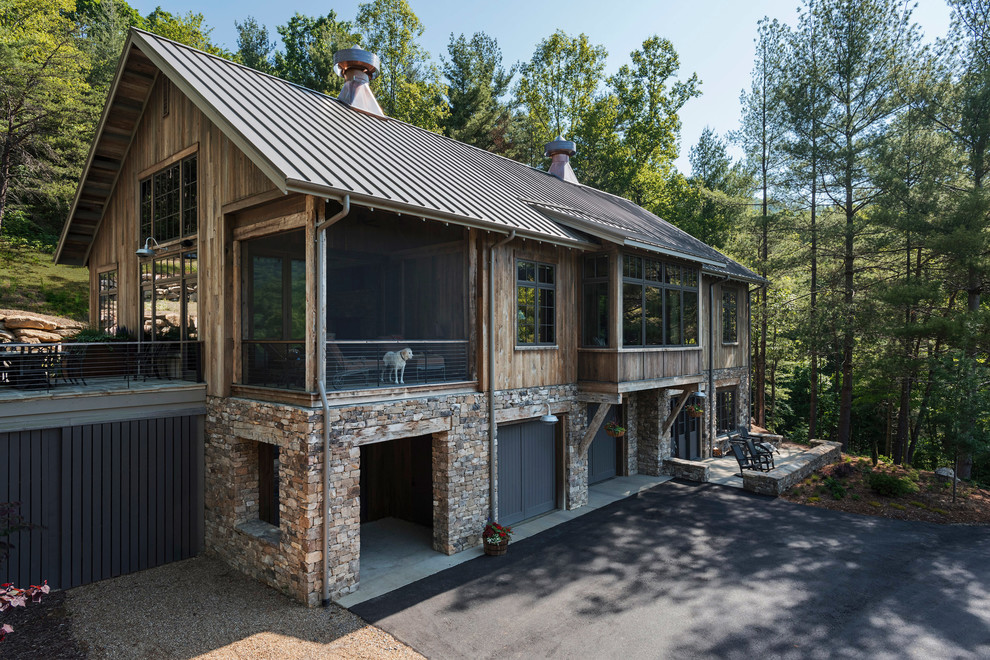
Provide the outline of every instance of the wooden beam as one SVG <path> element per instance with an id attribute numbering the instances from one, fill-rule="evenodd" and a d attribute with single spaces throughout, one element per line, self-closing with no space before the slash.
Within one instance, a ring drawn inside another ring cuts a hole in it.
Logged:
<path id="1" fill-rule="evenodd" d="M 696 383 L 695 385 L 684 388 L 676 406 L 664 422 L 660 433 L 661 437 L 665 436 L 669 431 L 677 417 L 684 407 L 690 395 L 698 390 L 698 386 Z"/>
<path id="2" fill-rule="evenodd" d="M 287 195 L 278 189 L 274 189 L 260 193 L 253 194 L 247 197 L 242 198 L 236 201 L 225 204 L 222 208 L 222 214 L 233 213 L 277 199 L 283 198 Z"/>
<path id="3" fill-rule="evenodd" d="M 611 408 L 612 404 L 608 403 L 602 403 L 597 410 L 595 415 L 589 424 L 584 437 L 581 442 L 578 448 L 578 453 L 581 457 L 586 456 L 592 442 L 594 438 L 601 426 L 608 412 Z"/>

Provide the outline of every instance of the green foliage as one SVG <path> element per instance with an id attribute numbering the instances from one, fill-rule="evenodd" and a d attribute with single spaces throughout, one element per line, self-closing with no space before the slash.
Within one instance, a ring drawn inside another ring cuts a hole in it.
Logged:
<path id="1" fill-rule="evenodd" d="M 912 493 L 918 492 L 918 486 L 908 479 L 884 472 L 880 471 L 874 471 L 869 475 L 868 480 L 869 487 L 878 494 L 890 497 L 896 497 Z"/>
<path id="2" fill-rule="evenodd" d="M 360 40 L 351 23 L 339 20 L 335 12 L 331 10 L 324 17 L 310 17 L 297 13 L 292 16 L 287 23 L 276 28 L 281 38 L 283 49 L 275 52 L 274 59 L 274 75 L 311 89 L 334 95 L 340 92 L 342 80 L 334 71 L 333 55 L 336 50 L 349 47 Z M 259 37 L 253 34 L 249 39 L 256 43 Z"/>
<path id="3" fill-rule="evenodd" d="M 837 480 L 833 477 L 827 477 L 822 484 L 835 500 L 839 500 L 844 498 L 846 494 L 846 488 Z"/>
<path id="4" fill-rule="evenodd" d="M 514 71 L 514 66 L 506 70 L 502 65 L 502 54 L 497 41 L 483 32 L 477 32 L 468 40 L 463 33 L 456 38 L 451 34 L 448 46 L 448 58 L 443 61 L 442 70 L 447 86 L 448 115 L 444 122 L 444 134 L 457 140 L 497 153 L 505 153 L 508 148 L 506 134 L 509 128 L 510 108 L 503 98 L 507 93 Z"/>
<path id="5" fill-rule="evenodd" d="M 89 276 L 87 269 L 82 267 L 55 265 L 48 250 L 48 246 L 30 242 L 22 239 L 10 240 L 0 238 L 0 309 L 16 309 L 69 317 L 84 322 L 88 317 L 88 298 Z"/>
<path id="6" fill-rule="evenodd" d="M 269 39 L 268 29 L 263 25 L 259 24 L 254 17 L 249 16 L 242 22 L 235 21 L 235 27 L 238 33 L 236 58 L 242 64 L 264 73 L 273 73 L 272 54 L 275 48 L 275 43 Z"/>
<path id="7" fill-rule="evenodd" d="M 174 14 L 164 10 L 159 6 L 144 18 L 144 28 L 158 35 L 209 53 L 232 59 L 232 54 L 225 49 L 213 43 L 210 36 L 212 29 L 206 26 L 204 14 L 200 13 L 188 12 L 184 15 Z"/>

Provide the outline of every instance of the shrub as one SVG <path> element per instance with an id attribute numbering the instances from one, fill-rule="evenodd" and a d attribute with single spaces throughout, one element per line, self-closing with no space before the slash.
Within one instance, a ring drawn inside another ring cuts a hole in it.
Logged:
<path id="1" fill-rule="evenodd" d="M 874 507 L 876 508 L 880 508 L 882 505 L 880 502 L 876 501 L 870 501 L 869 504 Z"/>
<path id="2" fill-rule="evenodd" d="M 899 503 L 893 502 L 889 504 L 891 505 L 890 506 L 901 511 L 906 510 L 906 507 Z"/>
<path id="3" fill-rule="evenodd" d="M 824 486 L 835 500 L 839 500 L 845 497 L 846 493 L 846 488 L 833 477 L 827 477 L 824 482 Z"/>
<path id="4" fill-rule="evenodd" d="M 851 463 L 839 463 L 832 466 L 830 472 L 832 477 L 838 479 L 851 477 L 856 472 L 856 468 Z"/>
<path id="5" fill-rule="evenodd" d="M 853 501 L 857 501 L 861 500 L 861 496 L 859 494 L 855 493 L 852 493 L 850 497 Z"/>
<path id="6" fill-rule="evenodd" d="M 948 512 L 942 509 L 938 508 L 932 508 L 931 511 L 941 515 L 948 515 Z"/>
<path id="7" fill-rule="evenodd" d="M 813 497 L 809 497 L 808 500 L 810 502 L 818 502 L 820 501 L 820 497 L 816 496 L 811 496 Z"/>
<path id="8" fill-rule="evenodd" d="M 126 342 L 135 340 L 125 328 L 120 329 L 115 333 L 111 333 L 87 326 L 71 337 L 70 341 L 82 343 L 111 342 Z"/>
<path id="9" fill-rule="evenodd" d="M 920 509 L 927 509 L 928 507 L 923 503 L 916 501 L 910 501 L 909 504 Z"/>
<path id="10" fill-rule="evenodd" d="M 885 472 L 877 471 L 869 474 L 868 482 L 871 489 L 875 492 L 883 496 L 894 497 L 911 493 L 918 492 L 918 487 L 910 479 L 899 477 Z"/>

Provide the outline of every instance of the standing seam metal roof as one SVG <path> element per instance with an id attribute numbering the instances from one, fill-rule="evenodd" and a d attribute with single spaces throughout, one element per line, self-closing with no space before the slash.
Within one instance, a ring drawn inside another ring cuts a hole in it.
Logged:
<path id="1" fill-rule="evenodd" d="M 742 279 L 762 281 L 756 274 L 630 201 L 583 185 L 568 183 L 542 171 L 391 118 L 382 118 L 356 111 L 336 99 L 144 31 L 132 30 L 125 57 L 132 41 L 283 190 L 299 189 L 334 196 L 350 193 L 426 214 L 441 214 L 456 222 L 458 218 L 552 242 L 591 247 L 580 232 L 589 232 L 621 244 L 630 239 L 684 256 L 725 264 L 721 271 Z"/>

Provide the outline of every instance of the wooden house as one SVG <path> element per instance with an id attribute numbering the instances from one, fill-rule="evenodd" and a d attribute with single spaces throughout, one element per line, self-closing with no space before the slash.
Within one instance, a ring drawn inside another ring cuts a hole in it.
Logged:
<path id="1" fill-rule="evenodd" d="M 56 260 L 90 268 L 92 325 L 132 332 L 145 347 L 166 347 L 174 379 L 161 382 L 159 394 L 182 389 L 185 412 L 194 411 L 193 452 L 201 451 L 200 493 L 202 548 L 311 606 L 359 587 L 362 524 L 390 516 L 430 527 L 435 551 L 451 554 L 479 544 L 486 518 L 515 523 L 557 508 L 579 508 L 587 503 L 589 484 L 618 475 L 665 473 L 671 459 L 699 459 L 721 446 L 727 433 L 749 425 L 750 288 L 763 282 L 754 273 L 629 201 L 580 184 L 569 167 L 574 145 L 562 139 L 547 145 L 551 171 L 541 171 L 378 114 L 359 98 L 376 66 L 367 53 L 351 52 L 340 62 L 354 94 L 341 101 L 136 29 L 129 39 L 60 243 Z M 602 431 L 606 421 L 617 421 L 627 432 L 617 439 Z M 114 416 L 113 406 L 101 412 L 104 424 Z"/>

